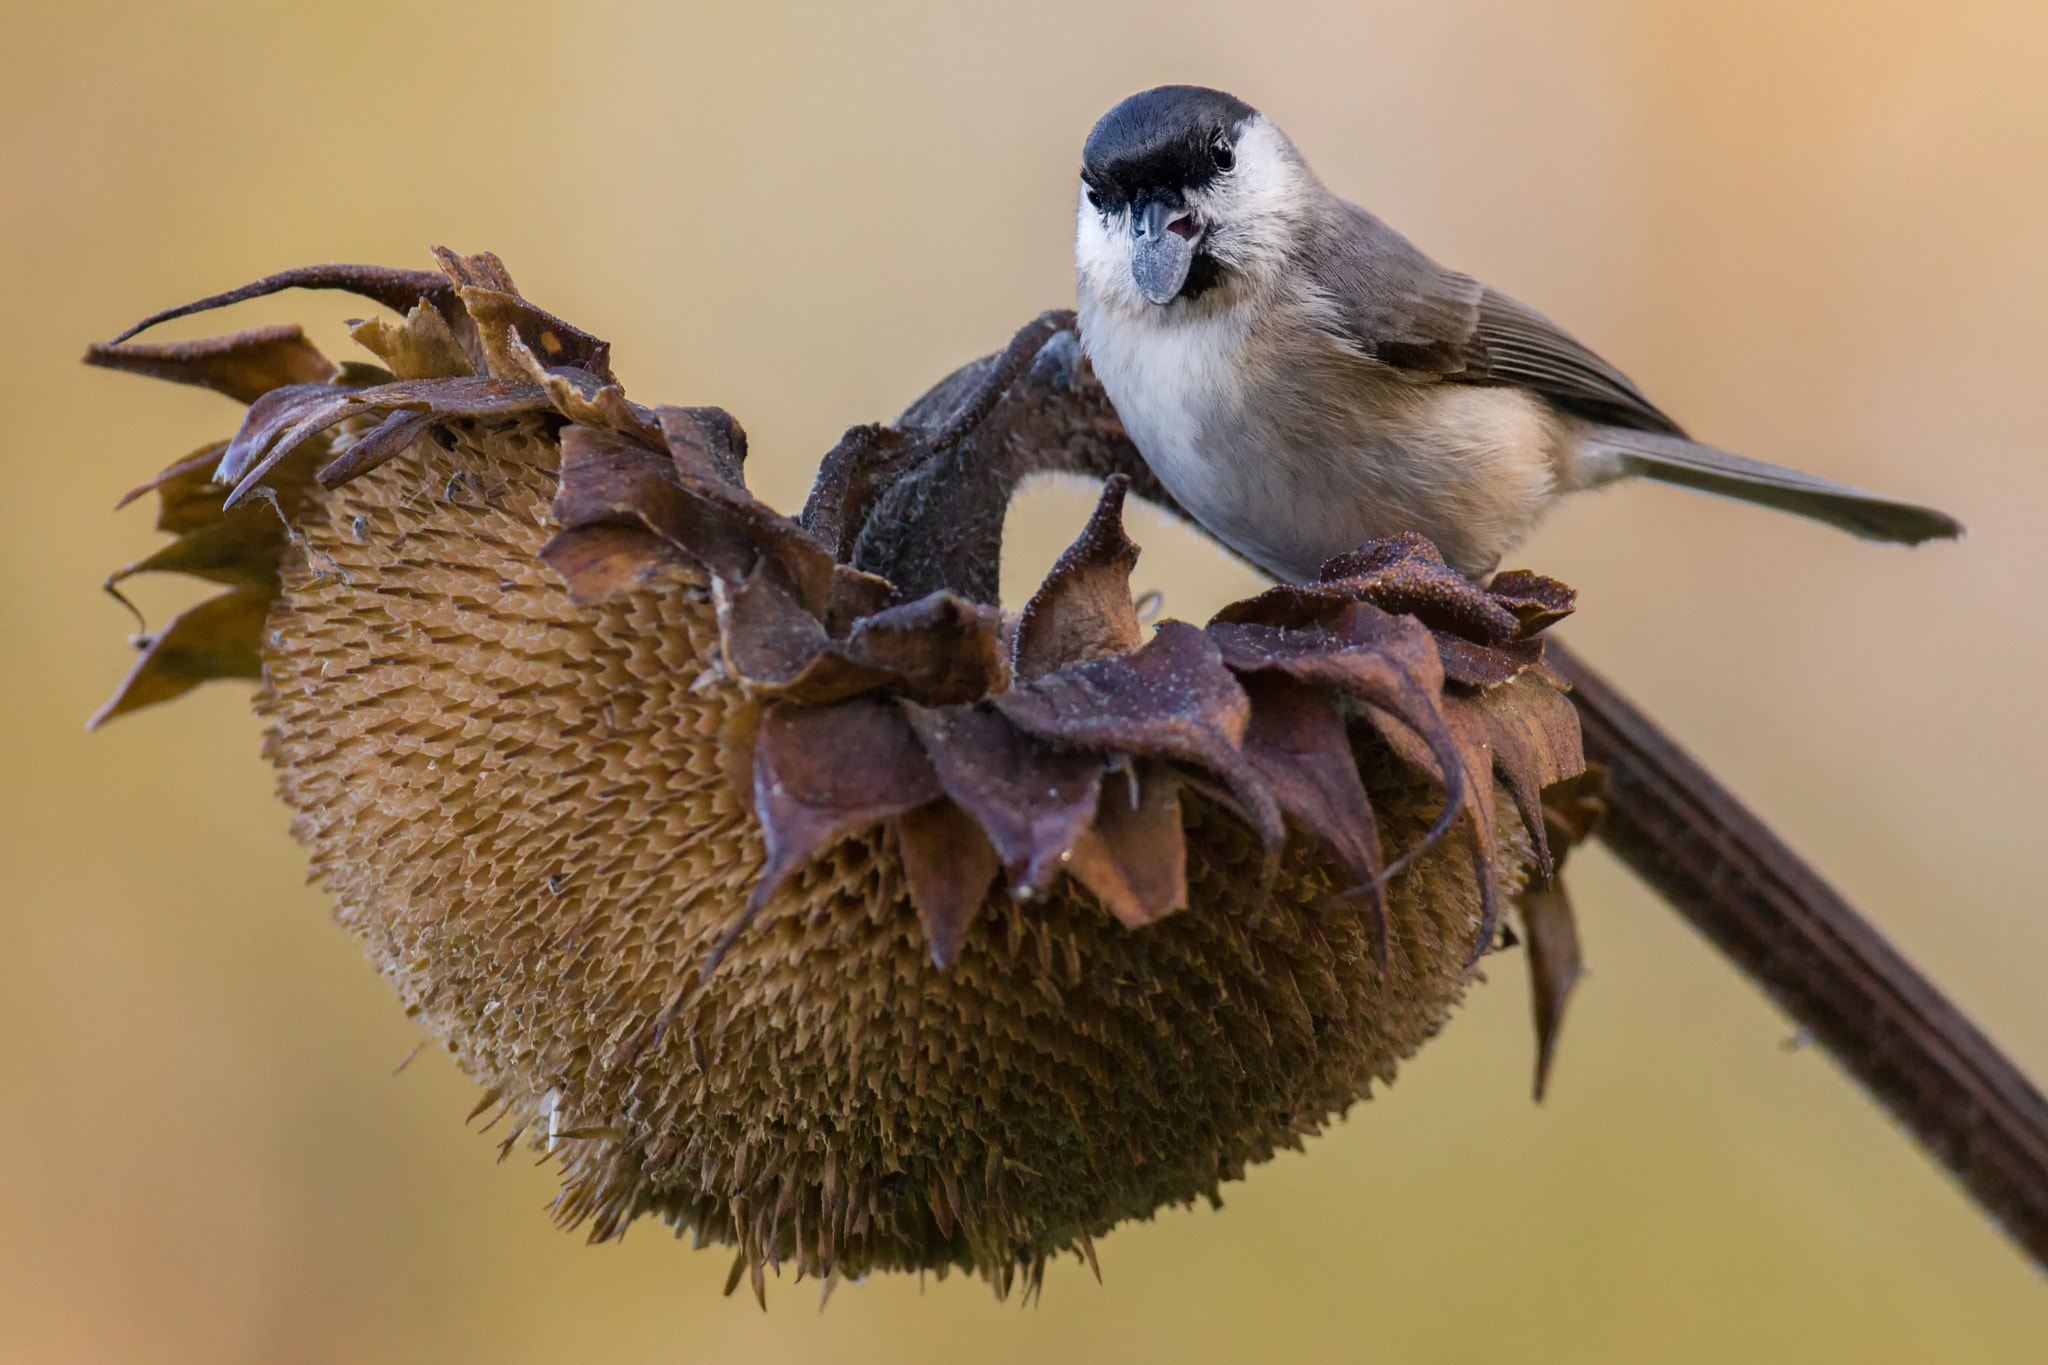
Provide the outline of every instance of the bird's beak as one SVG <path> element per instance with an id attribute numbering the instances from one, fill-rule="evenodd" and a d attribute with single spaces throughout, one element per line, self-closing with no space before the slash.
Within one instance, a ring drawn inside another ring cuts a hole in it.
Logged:
<path id="1" fill-rule="evenodd" d="M 1139 292 L 1152 304 L 1165 305 L 1179 295 L 1191 267 L 1200 231 L 1192 214 L 1176 199 L 1147 199 L 1133 207 L 1131 225 L 1133 238 L 1132 273 Z"/>

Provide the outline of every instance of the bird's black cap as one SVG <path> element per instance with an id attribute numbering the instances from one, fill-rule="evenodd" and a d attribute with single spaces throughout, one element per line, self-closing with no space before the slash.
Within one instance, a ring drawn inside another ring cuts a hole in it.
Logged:
<path id="1" fill-rule="evenodd" d="M 1241 126 L 1258 111 L 1226 92 L 1196 86 L 1168 85 L 1141 92 L 1120 102 L 1098 121 L 1084 145 L 1082 177 L 1094 193 L 1107 203 L 1124 204 L 1145 191 L 1183 189 L 1202 185 L 1228 167 L 1231 147 Z"/>

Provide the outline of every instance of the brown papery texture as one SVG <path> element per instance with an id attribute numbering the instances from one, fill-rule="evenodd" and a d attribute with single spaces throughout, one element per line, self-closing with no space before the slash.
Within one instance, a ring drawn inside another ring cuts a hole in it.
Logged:
<path id="1" fill-rule="evenodd" d="M 932 964 L 893 839 L 878 829 L 840 840 L 792 876 L 699 992 L 698 966 L 744 905 L 763 860 L 761 836 L 724 776 L 721 739 L 744 694 L 721 663 L 708 575 L 683 565 L 594 607 L 579 608 L 536 553 L 549 536 L 558 452 L 539 418 L 455 422 L 452 450 L 428 441 L 331 495 L 304 527 L 309 552 L 288 576 L 265 648 L 271 759 L 338 912 L 426 1026 L 448 1042 L 517 1136 L 558 1153 L 566 1176 L 557 1216 L 607 1238 L 643 1212 L 741 1251 L 736 1269 L 786 1261 L 811 1274 L 957 1265 L 1005 1285 L 1122 1220 L 1203 1195 L 1338 1115 L 1438 1028 L 1464 989 L 1479 899 L 1459 841 L 1437 843 L 1389 886 L 1388 981 L 1381 982 L 1366 897 L 1322 903 L 1343 881 L 1310 842 L 1294 835 L 1267 900 L 1256 834 L 1203 798 L 1186 797 L 1190 900 L 1199 909 L 1128 931 L 1066 879 L 1044 899 L 1020 904 L 993 888 L 950 972 Z M 1389 847 L 1412 845 L 1441 808 L 1441 791 L 1387 757 L 1372 789 Z M 1519 887 L 1528 847 L 1505 801 L 1497 826 L 1504 895 Z"/>

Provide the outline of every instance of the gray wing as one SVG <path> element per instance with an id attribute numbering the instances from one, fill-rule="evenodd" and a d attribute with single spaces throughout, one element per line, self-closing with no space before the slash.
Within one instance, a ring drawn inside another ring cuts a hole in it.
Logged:
<path id="1" fill-rule="evenodd" d="M 1622 373 L 1538 313 L 1466 276 L 1445 270 L 1372 215 L 1340 201 L 1343 211 L 1310 260 L 1343 341 L 1361 355 L 1429 381 L 1518 386 L 1540 395 L 1558 409 L 1590 421 L 1589 443 L 1615 456 L 1629 473 L 1791 511 L 1872 539 L 1909 543 L 1961 535 L 1963 526 L 1947 514 L 1694 443 Z"/>
<path id="2" fill-rule="evenodd" d="M 1522 387 L 1538 393 L 1563 410 L 1605 424 L 1683 436 L 1682 429 L 1643 395 L 1629 378 L 1542 315 L 1470 277 L 1442 268 L 1379 219 L 1354 205 L 1338 201 L 1342 210 L 1328 240 L 1320 243 L 1310 263 L 1334 308 L 1344 340 L 1367 356 L 1395 368 L 1444 381 Z"/>

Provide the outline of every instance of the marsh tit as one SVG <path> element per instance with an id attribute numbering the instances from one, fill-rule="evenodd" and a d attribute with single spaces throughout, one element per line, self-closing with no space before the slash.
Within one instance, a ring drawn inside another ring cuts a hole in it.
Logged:
<path id="1" fill-rule="evenodd" d="M 1454 567 L 1475 578 L 1490 573 L 1558 496 L 1638 475 L 1788 510 L 1878 540 L 1914 543 L 1962 532 L 1950 516 L 1695 443 L 1618 370 L 1536 312 L 1469 277 L 1440 267 L 1378 218 L 1328 191 L 1286 136 L 1255 109 L 1219 90 L 1169 85 L 1126 98 L 1097 123 L 1085 143 L 1075 248 L 1082 345 L 1137 447 L 1169 492 L 1210 532 L 1249 561 L 1284 580 L 1312 580 L 1322 562 L 1373 538 L 1414 530 L 1433 540 Z"/>

